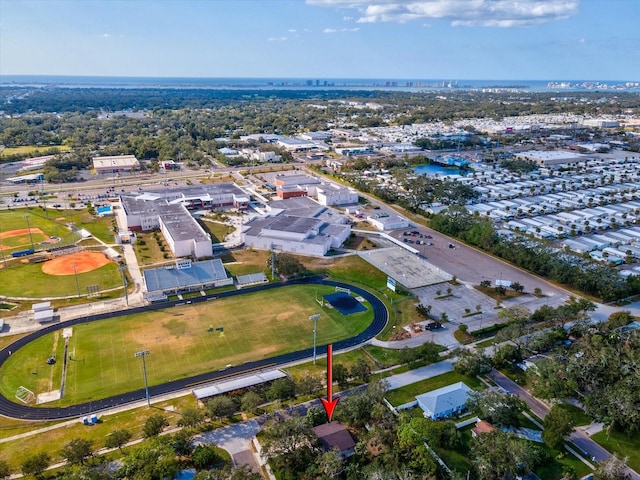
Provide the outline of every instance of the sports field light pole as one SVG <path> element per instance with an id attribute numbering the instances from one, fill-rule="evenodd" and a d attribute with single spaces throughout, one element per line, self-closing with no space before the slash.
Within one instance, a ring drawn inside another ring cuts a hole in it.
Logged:
<path id="1" fill-rule="evenodd" d="M 32 235 L 30 228 L 29 215 L 24 216 L 25 220 L 26 220 L 29 234 L 30 241 L 32 250 L 34 249 L 34 245 Z"/>
<path id="2" fill-rule="evenodd" d="M 317 328 L 317 321 L 320 317 L 320 314 L 314 314 L 309 316 L 309 320 L 313 321 L 314 323 L 313 336 L 313 359 L 315 365 L 316 363 L 316 350 Z"/>
<path id="3" fill-rule="evenodd" d="M 126 304 L 126 306 L 129 306 L 128 296 L 127 287 L 127 283 L 125 274 L 126 266 L 124 265 L 119 265 L 119 269 L 122 276 L 122 280 L 124 289 Z"/>
<path id="4" fill-rule="evenodd" d="M 76 267 L 76 266 L 75 262 L 72 266 L 74 271 L 75 282 L 76 284 L 78 297 L 80 297 L 81 296 L 80 291 L 78 279 Z"/>
<path id="5" fill-rule="evenodd" d="M 135 358 L 142 357 L 143 371 L 145 386 L 145 393 L 148 405 L 150 408 L 150 399 L 148 387 L 146 368 L 145 356 L 150 354 L 150 350 L 141 350 L 143 351 L 136 352 L 134 355 Z"/>

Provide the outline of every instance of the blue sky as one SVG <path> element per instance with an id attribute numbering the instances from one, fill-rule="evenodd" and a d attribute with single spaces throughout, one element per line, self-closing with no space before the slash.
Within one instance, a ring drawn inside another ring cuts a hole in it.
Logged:
<path id="1" fill-rule="evenodd" d="M 0 74 L 201 77 L 370 78 L 392 79 L 619 80 L 640 80 L 640 0 L 181 0 L 96 0 L 42 1 L 0 0 Z"/>

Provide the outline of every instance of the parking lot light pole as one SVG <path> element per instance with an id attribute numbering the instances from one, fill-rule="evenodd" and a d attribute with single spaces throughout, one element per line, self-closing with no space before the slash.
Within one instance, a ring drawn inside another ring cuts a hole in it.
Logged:
<path id="1" fill-rule="evenodd" d="M 30 228 L 29 215 L 24 216 L 24 218 L 26 219 L 28 230 L 30 240 L 31 248 L 33 251 L 34 249 L 34 245 L 31 230 Z"/>
<path id="2" fill-rule="evenodd" d="M 81 295 L 79 285 L 78 277 L 76 268 L 76 264 L 74 263 L 72 266 L 73 268 L 75 280 L 77 291 L 78 298 L 80 298 Z"/>
<path id="3" fill-rule="evenodd" d="M 123 285 L 126 303 L 126 306 L 129 306 L 128 294 L 127 289 L 127 283 L 125 274 L 126 266 L 121 264 L 120 266 L 119 264 L 119 268 L 122 278 Z"/>
<path id="4" fill-rule="evenodd" d="M 137 358 L 140 357 L 142 358 L 143 369 L 143 373 L 145 386 L 145 394 L 147 401 L 148 406 L 150 407 L 150 399 L 148 385 L 146 367 L 145 356 L 150 354 L 150 350 L 141 350 L 143 351 L 136 352 L 133 356 Z"/>
<path id="5" fill-rule="evenodd" d="M 320 314 L 314 314 L 309 316 L 309 320 L 313 321 L 314 323 L 313 336 L 313 358 L 314 366 L 316 363 L 316 351 L 317 329 L 317 321 L 320 317 Z"/>

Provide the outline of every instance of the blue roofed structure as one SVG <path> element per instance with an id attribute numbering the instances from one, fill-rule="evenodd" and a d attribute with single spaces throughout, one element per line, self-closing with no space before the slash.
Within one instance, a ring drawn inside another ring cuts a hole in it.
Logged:
<path id="1" fill-rule="evenodd" d="M 164 292 L 164 293 L 193 291 L 233 284 L 233 278 L 228 276 L 221 259 L 214 259 L 200 262 L 193 262 L 182 260 L 177 261 L 175 265 L 144 270 L 143 273 L 147 290 L 147 292 Z"/>

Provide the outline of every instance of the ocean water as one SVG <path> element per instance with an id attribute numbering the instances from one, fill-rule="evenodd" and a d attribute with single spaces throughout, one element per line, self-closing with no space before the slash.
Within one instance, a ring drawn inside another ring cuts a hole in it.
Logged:
<path id="1" fill-rule="evenodd" d="M 226 77 L 218 78 L 188 77 L 125 77 L 89 76 L 29 75 L 1 75 L 0 85 L 57 86 L 84 88 L 88 87 L 145 88 L 191 88 L 214 89 L 306 89 L 389 90 L 411 91 L 430 90 L 457 90 L 489 88 L 501 89 L 514 88 L 527 91 L 555 91 L 588 90 L 587 83 L 592 85 L 600 83 L 612 86 L 624 85 L 625 81 L 590 81 L 574 80 L 568 81 L 574 87 L 559 89 L 548 89 L 548 80 L 454 80 L 432 79 L 388 79 L 292 78 L 242 78 Z"/>

